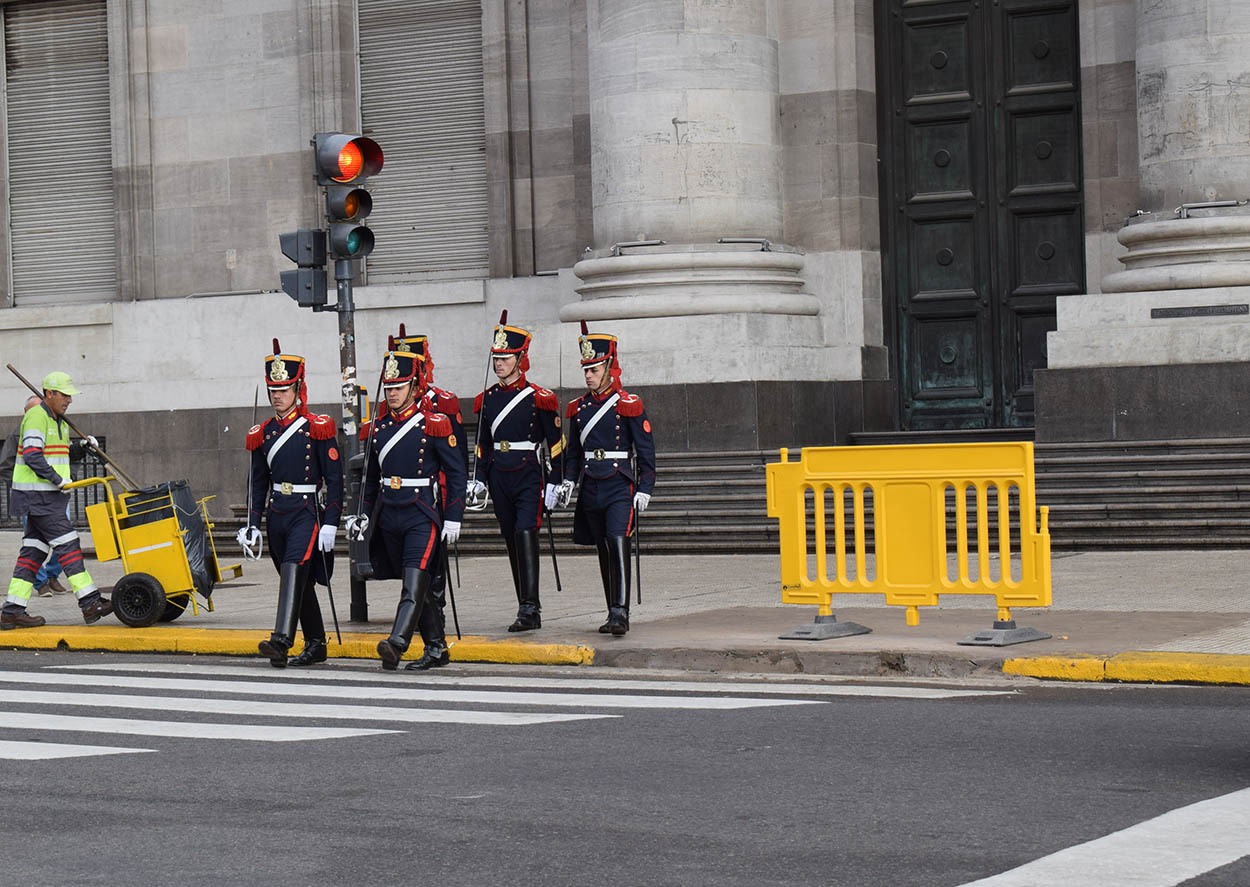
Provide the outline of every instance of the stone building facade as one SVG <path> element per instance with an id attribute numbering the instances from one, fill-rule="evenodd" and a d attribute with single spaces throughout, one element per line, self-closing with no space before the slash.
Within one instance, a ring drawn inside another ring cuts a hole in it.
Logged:
<path id="1" fill-rule="evenodd" d="M 386 336 L 402 324 L 431 336 L 439 383 L 469 398 L 483 386 L 489 331 L 501 313 L 534 331 L 531 378 L 567 394 L 579 388 L 577 321 L 619 335 L 627 385 L 644 395 L 664 450 L 728 450 L 843 443 L 859 430 L 1035 427 L 1038 439 L 1105 439 L 1245 432 L 1246 318 L 1227 307 L 1245 302 L 1241 219 L 1235 206 L 1170 212 L 1180 204 L 1241 200 L 1248 156 L 1245 55 L 1250 19 L 1233 0 L 1157 4 L 1107 0 L 474 0 L 14 0 L 2 3 L 7 103 L 0 126 L 7 171 L 0 234 L 0 348 L 29 378 L 66 368 L 84 389 L 73 410 L 129 472 L 147 482 L 183 477 L 224 504 L 240 500 L 246 467 L 241 448 L 270 340 L 309 357 L 312 398 L 333 416 L 340 413 L 339 325 L 333 313 L 301 310 L 279 290 L 278 233 L 321 223 L 309 141 L 314 131 L 366 131 L 384 146 L 387 166 L 371 183 L 378 247 L 354 283 L 358 381 L 373 379 Z M 13 379 L 3 383 L 15 417 L 24 395 Z"/>

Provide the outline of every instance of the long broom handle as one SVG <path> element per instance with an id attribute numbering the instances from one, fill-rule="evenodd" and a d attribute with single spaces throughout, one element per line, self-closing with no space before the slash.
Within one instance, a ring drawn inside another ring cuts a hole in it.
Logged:
<path id="1" fill-rule="evenodd" d="M 86 443 L 88 447 L 105 461 L 113 470 L 115 474 L 129 490 L 138 489 L 138 485 L 101 449 Z M 43 392 L 37 388 L 29 381 L 10 363 L 5 366 L 35 395 L 43 399 Z M 60 418 L 64 420 L 72 431 L 85 441 L 88 436 L 82 433 L 67 416 L 62 415 Z"/>

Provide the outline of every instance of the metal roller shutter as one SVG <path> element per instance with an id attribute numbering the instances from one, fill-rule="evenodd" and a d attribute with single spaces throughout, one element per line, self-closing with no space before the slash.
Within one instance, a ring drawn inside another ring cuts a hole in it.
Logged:
<path id="1" fill-rule="evenodd" d="M 15 304 L 24 306 L 114 299 L 116 291 L 115 210 L 113 189 L 106 0 L 50 0 L 3 6 L 8 187 L 11 240 L 11 277 Z"/>
<path id="2" fill-rule="evenodd" d="M 481 11 L 479 0 L 359 0 L 361 108 L 364 131 L 381 144 L 386 158 L 382 174 L 369 182 L 376 209 L 367 222 L 376 233 L 377 251 L 367 260 L 370 282 L 384 282 L 423 272 L 450 271 L 486 272 L 489 256 Z"/>

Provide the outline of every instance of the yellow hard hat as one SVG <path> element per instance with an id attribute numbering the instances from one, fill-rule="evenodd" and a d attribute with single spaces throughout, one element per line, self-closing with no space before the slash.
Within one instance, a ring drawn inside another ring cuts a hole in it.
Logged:
<path id="1" fill-rule="evenodd" d="M 57 391 L 70 396 L 78 395 L 80 392 L 73 384 L 71 376 L 67 373 L 60 371 L 55 371 L 46 375 L 42 381 L 42 386 L 43 390 Z"/>

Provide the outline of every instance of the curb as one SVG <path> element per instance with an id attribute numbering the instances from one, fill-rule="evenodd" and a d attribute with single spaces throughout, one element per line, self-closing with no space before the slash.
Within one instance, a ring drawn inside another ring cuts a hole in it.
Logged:
<path id="1" fill-rule="evenodd" d="M 54 626 L 5 631 L 0 637 L 0 649 L 209 654 L 218 655 L 257 656 L 257 644 L 270 636 L 265 630 L 197 629 L 151 627 L 143 630 Z M 595 659 L 595 648 L 571 644 L 549 644 L 491 639 L 480 636 L 466 636 L 448 643 L 452 661 L 511 664 L 566 665 L 592 665 Z M 341 645 L 332 633 L 328 639 L 328 655 L 332 658 L 377 659 L 376 643 L 385 635 L 379 633 L 343 632 Z M 424 649 L 418 638 L 403 657 L 416 660 Z"/>
<path id="2" fill-rule="evenodd" d="M 1012 658 L 1003 661 L 1003 673 L 1036 678 L 1072 681 L 1141 683 L 1184 683 L 1250 686 L 1250 655 L 1131 651 L 1109 656 Z"/>

